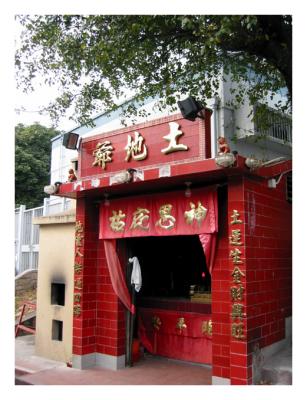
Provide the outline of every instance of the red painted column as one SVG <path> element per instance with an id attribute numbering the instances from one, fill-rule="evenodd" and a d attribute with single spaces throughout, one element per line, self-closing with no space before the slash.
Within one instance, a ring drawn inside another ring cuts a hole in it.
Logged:
<path id="1" fill-rule="evenodd" d="M 212 278 L 212 318 L 213 324 L 212 347 L 212 384 L 247 384 L 251 382 L 252 366 L 252 358 L 248 355 L 247 342 L 246 288 L 246 255 L 245 232 L 245 207 L 243 177 L 237 176 L 229 178 L 227 191 L 220 191 L 219 198 L 219 236 L 217 253 Z"/>
<path id="2" fill-rule="evenodd" d="M 73 366 L 79 368 L 85 368 L 95 365 L 100 365 L 107 368 L 116 369 L 124 366 L 125 348 L 125 315 L 124 308 L 113 290 L 107 265 L 103 244 L 103 240 L 99 240 L 98 231 L 98 224 L 99 218 L 98 205 L 86 199 L 77 199 L 76 217 L 74 293 L 73 340 Z"/>
<path id="3" fill-rule="evenodd" d="M 212 323 L 213 327 L 212 336 L 212 384 L 221 384 L 230 383 L 230 339 L 229 294 L 229 260 L 228 237 L 227 210 L 227 192 L 226 187 L 221 191 L 219 191 L 219 205 L 218 209 L 219 215 L 219 229 L 216 256 L 211 280 L 212 290 Z"/>
<path id="4" fill-rule="evenodd" d="M 83 368 L 92 364 L 95 358 L 96 346 L 96 285 L 98 222 L 97 211 L 90 201 L 83 199 L 77 199 L 76 216 L 75 249 L 74 282 L 73 338 L 73 365 L 79 368 Z"/>
<path id="5" fill-rule="evenodd" d="M 119 300 L 113 289 L 107 265 L 104 249 L 103 240 L 99 240 L 98 249 L 98 257 L 97 262 L 98 266 L 97 271 L 97 353 L 116 357 L 125 356 L 125 308 Z"/>
<path id="6" fill-rule="evenodd" d="M 248 261 L 246 237 L 246 204 L 244 196 L 244 177 L 231 177 L 229 181 L 228 200 L 228 221 L 229 236 L 228 240 L 229 252 L 229 295 L 230 331 L 230 380 L 231 384 L 244 385 L 252 383 L 252 355 L 249 351 L 248 344 L 248 323 L 247 302 L 248 272 L 247 265 Z"/>

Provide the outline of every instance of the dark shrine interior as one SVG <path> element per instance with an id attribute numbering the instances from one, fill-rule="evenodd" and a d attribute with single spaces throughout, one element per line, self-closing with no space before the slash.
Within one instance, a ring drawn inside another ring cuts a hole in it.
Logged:
<path id="1" fill-rule="evenodd" d="M 198 236 L 196 235 L 191 235 L 187 236 L 146 237 L 126 239 L 127 257 L 137 256 L 140 264 L 142 275 L 142 288 L 136 297 L 186 298 L 189 298 L 190 285 L 196 285 L 206 292 L 211 292 L 211 278 L 207 268 L 204 252 Z"/>

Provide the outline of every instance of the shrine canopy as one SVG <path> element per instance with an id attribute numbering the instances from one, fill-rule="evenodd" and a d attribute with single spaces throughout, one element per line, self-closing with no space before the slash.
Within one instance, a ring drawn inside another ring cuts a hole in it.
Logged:
<path id="1" fill-rule="evenodd" d="M 217 194 L 215 188 L 207 188 L 193 189 L 190 198 L 185 197 L 184 191 L 180 191 L 147 195 L 128 198 L 111 200 L 109 207 L 101 203 L 100 210 L 100 218 L 99 239 L 113 239 L 134 237 L 153 236 L 188 235 L 213 234 L 216 233 L 218 228 L 217 201 Z"/>

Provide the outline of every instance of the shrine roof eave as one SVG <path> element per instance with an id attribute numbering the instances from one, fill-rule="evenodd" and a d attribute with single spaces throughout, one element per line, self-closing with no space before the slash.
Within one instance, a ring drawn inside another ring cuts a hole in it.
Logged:
<path id="1" fill-rule="evenodd" d="M 140 180 L 135 180 L 128 183 L 114 184 L 110 186 L 110 178 L 111 174 L 106 173 L 95 176 L 85 177 L 74 182 L 67 182 L 60 185 L 57 196 L 71 198 L 75 199 L 87 197 L 91 198 L 100 197 L 105 193 L 111 196 L 120 196 L 141 193 L 150 193 L 151 190 L 165 190 L 178 189 L 178 187 L 184 187 L 186 181 L 190 182 L 194 185 L 212 185 L 227 182 L 228 176 L 241 175 L 246 175 L 253 176 L 257 179 L 267 179 L 278 175 L 292 169 L 292 161 L 290 160 L 269 167 L 265 167 L 252 171 L 246 167 L 244 157 L 237 155 L 235 164 L 231 167 L 221 167 L 216 164 L 215 159 L 208 159 L 184 164 L 170 165 L 170 176 L 161 177 L 159 167 L 143 169 L 144 179 Z"/>

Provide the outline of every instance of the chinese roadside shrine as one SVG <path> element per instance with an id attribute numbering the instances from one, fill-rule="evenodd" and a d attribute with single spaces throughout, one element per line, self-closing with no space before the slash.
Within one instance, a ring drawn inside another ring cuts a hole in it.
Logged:
<path id="1" fill-rule="evenodd" d="M 261 349 L 285 339 L 285 320 L 291 316 L 291 206 L 286 197 L 286 174 L 275 189 L 268 188 L 268 179 L 281 174 L 291 168 L 289 161 L 253 171 L 247 168 L 243 157 L 236 155 L 234 164 L 229 167 L 219 166 L 211 155 L 210 110 L 203 110 L 205 118 L 190 121 L 175 115 L 83 139 L 79 151 L 77 180 L 61 184 L 57 195 L 76 199 L 73 327 L 73 366 L 80 369 L 99 364 L 105 368 L 118 369 L 137 362 L 141 351 L 164 357 L 212 365 L 212 383 L 253 384 L 253 356 L 255 348 Z"/>

